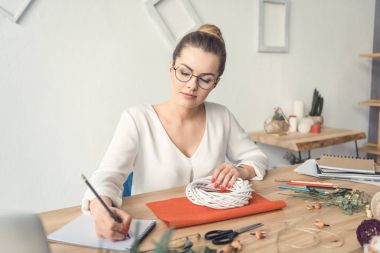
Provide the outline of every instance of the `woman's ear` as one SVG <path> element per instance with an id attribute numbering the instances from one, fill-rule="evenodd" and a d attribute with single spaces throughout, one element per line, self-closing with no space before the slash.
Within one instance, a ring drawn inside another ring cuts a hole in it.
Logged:
<path id="1" fill-rule="evenodd" d="M 170 60 L 169 71 L 170 73 L 173 68 L 174 66 L 174 63 L 171 61 Z"/>
<path id="2" fill-rule="evenodd" d="M 215 82 L 214 87 L 215 89 L 218 84 L 220 80 L 220 77 L 218 77 Z"/>

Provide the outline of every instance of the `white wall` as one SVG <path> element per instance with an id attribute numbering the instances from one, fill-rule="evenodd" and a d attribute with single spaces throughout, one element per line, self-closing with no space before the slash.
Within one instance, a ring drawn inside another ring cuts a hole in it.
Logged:
<path id="1" fill-rule="evenodd" d="M 122 110 L 130 105 L 144 103 L 157 103 L 168 98 L 170 91 L 168 69 L 171 53 L 145 12 L 141 1 L 105 0 L 35 0 L 18 25 L 0 15 L 0 191 L 1 195 L 0 208 L 19 208 L 41 211 L 78 205 L 85 187 L 80 178 L 80 173 L 90 174 L 97 167 L 109 142 Z M 222 29 L 228 49 L 228 60 L 223 81 L 208 99 L 227 105 L 246 130 L 260 130 L 275 106 L 280 106 L 290 114 L 293 100 L 301 98 L 310 107 L 313 89 L 318 88 L 325 98 L 324 114 L 326 125 L 368 131 L 368 110 L 357 105 L 358 101 L 370 98 L 371 62 L 358 56 L 360 52 L 372 52 L 375 0 L 292 0 L 290 24 L 290 52 L 286 54 L 271 54 L 257 53 L 257 1 L 247 0 L 234 1 L 222 0 L 191 0 L 203 22 L 215 23 Z M 284 150 L 262 147 L 268 154 L 273 166 L 287 163 L 283 158 Z M 353 145 L 340 145 L 335 148 L 322 151 L 354 153 Z"/>

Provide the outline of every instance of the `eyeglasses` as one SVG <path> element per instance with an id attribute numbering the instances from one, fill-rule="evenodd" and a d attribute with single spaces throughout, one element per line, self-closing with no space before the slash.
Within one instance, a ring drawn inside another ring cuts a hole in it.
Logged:
<path id="1" fill-rule="evenodd" d="M 173 66 L 175 73 L 176 78 L 181 82 L 185 83 L 189 81 L 190 81 L 193 76 L 196 78 L 196 82 L 199 87 L 206 90 L 210 89 L 216 85 L 217 81 L 217 79 L 211 74 L 202 74 L 197 76 L 193 74 L 192 70 L 187 67 L 183 65 L 180 65 L 176 67 Z"/>

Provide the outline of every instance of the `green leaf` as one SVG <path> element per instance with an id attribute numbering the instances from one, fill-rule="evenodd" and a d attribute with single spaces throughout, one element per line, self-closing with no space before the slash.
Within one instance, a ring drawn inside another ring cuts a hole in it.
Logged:
<path id="1" fill-rule="evenodd" d="M 156 248 L 154 252 L 159 253 L 165 253 L 169 251 L 168 248 L 169 242 L 173 231 L 174 230 L 170 229 L 166 231 L 158 244 L 156 244 Z"/>

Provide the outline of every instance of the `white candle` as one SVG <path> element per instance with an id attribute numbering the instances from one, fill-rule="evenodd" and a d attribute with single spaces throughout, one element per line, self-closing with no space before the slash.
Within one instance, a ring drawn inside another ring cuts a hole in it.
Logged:
<path id="1" fill-rule="evenodd" d="M 290 115 L 289 118 L 289 130 L 287 131 L 292 132 L 297 132 L 297 117 L 294 115 Z"/>
<path id="2" fill-rule="evenodd" d="M 304 108 L 303 101 L 297 100 L 295 102 L 294 100 L 293 109 L 293 114 L 296 115 L 297 119 L 299 120 L 303 118 L 304 116 Z"/>

